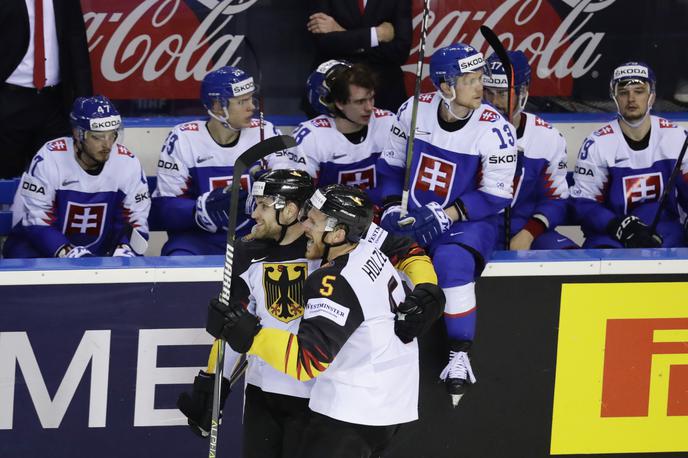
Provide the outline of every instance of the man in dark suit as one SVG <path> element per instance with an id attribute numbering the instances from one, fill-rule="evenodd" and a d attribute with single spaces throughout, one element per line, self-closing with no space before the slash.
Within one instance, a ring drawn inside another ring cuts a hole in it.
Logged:
<path id="1" fill-rule="evenodd" d="M 0 42 L 5 44 L 0 66 L 0 178 L 9 178 L 19 176 L 38 149 L 48 140 L 69 134 L 68 112 L 74 99 L 78 96 L 88 96 L 92 94 L 91 71 L 83 17 L 79 0 L 0 0 Z"/>
<path id="2" fill-rule="evenodd" d="M 312 11 L 307 24 L 308 30 L 314 34 L 317 51 L 316 63 L 324 62 L 330 59 L 345 59 L 354 63 L 363 62 L 377 73 L 380 84 L 376 91 L 375 103 L 377 107 L 396 112 L 399 107 L 407 98 L 401 67 L 408 59 L 411 45 L 412 26 L 411 21 L 411 0 L 314 0 Z"/>

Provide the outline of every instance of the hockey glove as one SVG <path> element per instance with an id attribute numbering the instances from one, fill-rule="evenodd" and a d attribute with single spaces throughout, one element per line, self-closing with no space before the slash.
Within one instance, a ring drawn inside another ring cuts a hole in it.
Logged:
<path id="1" fill-rule="evenodd" d="M 430 202 L 424 206 L 411 210 L 406 218 L 400 219 L 398 223 L 401 227 L 408 226 L 413 230 L 415 240 L 423 246 L 427 246 L 441 235 L 449 230 L 453 222 L 444 210 L 441 205 L 435 202 Z"/>
<path id="2" fill-rule="evenodd" d="M 216 298 L 212 298 L 208 306 L 208 312 L 206 324 L 206 331 L 216 339 L 221 338 L 223 329 L 230 321 L 226 314 L 230 311 L 230 306 L 226 306 Z M 236 307 L 243 307 L 240 301 L 230 297 L 230 303 L 235 303 Z"/>
<path id="3" fill-rule="evenodd" d="M 219 300 L 215 298 L 211 300 L 209 308 L 209 323 L 210 321 L 210 311 L 222 313 L 224 324 L 219 335 L 233 350 L 239 353 L 246 353 L 252 346 L 255 335 L 260 331 L 261 327 L 259 319 L 245 309 L 240 302 L 231 301 L 229 306 L 225 307 Z M 206 330 L 212 335 L 218 329 L 214 327 Z"/>
<path id="4" fill-rule="evenodd" d="M 397 204 L 384 207 L 380 218 L 380 226 L 389 233 L 396 234 L 407 237 L 413 237 L 413 233 L 408 226 L 400 226 L 399 222 L 402 219 L 401 214 L 401 206 Z"/>
<path id="5" fill-rule="evenodd" d="M 55 256 L 62 258 L 71 258 L 92 257 L 94 256 L 88 249 L 82 246 L 73 246 L 68 244 L 62 246 L 57 252 Z"/>
<path id="6" fill-rule="evenodd" d="M 395 333 L 403 343 L 408 343 L 427 332 L 435 321 L 441 317 L 444 311 L 445 301 L 445 296 L 441 288 L 434 284 L 430 283 L 423 283 L 416 285 L 413 291 L 408 294 L 403 302 L 398 306 L 395 319 Z"/>
<path id="7" fill-rule="evenodd" d="M 129 257 L 133 258 L 137 256 L 137 255 L 128 244 L 121 244 L 117 246 L 112 255 L 112 257 Z"/>
<path id="8" fill-rule="evenodd" d="M 658 234 L 652 232 L 649 227 L 641 221 L 638 217 L 630 215 L 630 216 L 616 218 L 609 223 L 608 232 L 615 238 L 623 244 L 625 248 L 656 248 L 662 246 L 663 240 Z"/>
<path id="9" fill-rule="evenodd" d="M 215 374 L 210 374 L 201 370 L 194 380 L 191 396 L 186 391 L 180 394 L 177 401 L 177 407 L 187 418 L 190 429 L 197 435 L 202 438 L 206 438 L 209 434 L 211 426 L 213 392 L 214 388 Z M 220 419 L 222 416 L 222 409 L 226 399 L 230 392 L 230 384 L 228 379 L 223 377 L 222 381 L 220 399 Z"/>
<path id="10" fill-rule="evenodd" d="M 228 225 L 231 195 L 231 187 L 228 186 L 223 188 L 217 188 L 201 195 L 197 198 L 195 210 L 195 220 L 197 225 L 202 229 L 211 233 L 215 233 L 221 230 L 226 231 Z M 239 192 L 238 208 L 243 210 L 247 215 L 251 215 L 253 202 L 247 201 L 248 193 L 241 188 Z"/>

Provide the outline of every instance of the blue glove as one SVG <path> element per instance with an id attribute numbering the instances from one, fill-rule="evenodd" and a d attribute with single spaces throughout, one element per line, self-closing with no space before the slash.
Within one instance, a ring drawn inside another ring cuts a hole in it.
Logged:
<path id="1" fill-rule="evenodd" d="M 424 206 L 410 210 L 408 215 L 404 218 L 400 219 L 397 223 L 402 227 L 407 226 L 413 231 L 415 240 L 423 246 L 427 246 L 441 235 L 449 230 L 453 222 L 444 210 L 441 205 L 435 202 L 430 202 Z"/>
<path id="2" fill-rule="evenodd" d="M 209 232 L 215 233 L 221 230 L 227 231 L 231 193 L 231 187 L 228 186 L 223 188 L 216 188 L 201 195 L 197 198 L 195 212 L 195 220 L 197 225 L 202 229 Z M 240 188 L 239 201 L 238 209 L 244 209 L 246 205 L 247 192 Z"/>
<path id="3" fill-rule="evenodd" d="M 413 234 L 410 225 L 401 226 L 399 223 L 401 219 L 406 219 L 401 217 L 401 205 L 393 205 L 386 208 L 383 212 L 380 219 L 380 226 L 386 231 L 390 233 L 412 238 Z"/>

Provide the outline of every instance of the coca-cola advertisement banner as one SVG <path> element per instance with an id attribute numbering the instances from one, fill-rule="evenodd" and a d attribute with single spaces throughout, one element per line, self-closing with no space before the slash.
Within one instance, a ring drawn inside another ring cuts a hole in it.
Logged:
<path id="1" fill-rule="evenodd" d="M 257 74 L 266 103 L 274 114 L 296 114 L 306 78 L 315 64 L 312 38 L 305 27 L 312 4 L 304 0 L 91 0 L 81 0 L 91 58 L 96 91 L 116 99 L 179 100 L 198 99 L 200 81 L 207 72 L 225 65 L 237 65 Z M 436 0 L 431 2 L 425 51 L 424 75 L 427 75 L 429 58 L 435 50 L 455 42 L 471 44 L 487 54 L 492 52 L 479 31 L 481 24 L 491 27 L 508 49 L 524 50 L 533 70 L 531 97 L 564 98 L 581 101 L 607 99 L 609 76 L 616 65 L 629 60 L 644 60 L 654 68 L 658 81 L 658 98 L 667 100 L 666 110 L 685 110 L 688 93 L 688 32 L 682 21 L 688 16 L 688 0 L 517 0 Z M 413 45 L 405 67 L 407 91 L 412 92 L 419 47 L 423 0 L 412 0 Z M 427 76 L 423 82 L 423 90 L 433 90 Z"/>

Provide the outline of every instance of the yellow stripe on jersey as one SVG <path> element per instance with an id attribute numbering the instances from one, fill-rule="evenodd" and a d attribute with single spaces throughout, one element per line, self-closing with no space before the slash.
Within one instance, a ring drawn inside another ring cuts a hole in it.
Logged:
<path id="1" fill-rule="evenodd" d="M 430 283 L 436 285 L 438 284 L 438 279 L 430 258 L 426 255 L 414 255 L 404 259 L 395 266 L 396 269 L 403 272 L 413 283 L 415 285 L 422 283 Z"/>
<path id="2" fill-rule="evenodd" d="M 330 364 L 321 361 L 309 351 L 300 348 L 297 336 L 285 330 L 274 328 L 263 327 L 255 337 L 253 344 L 247 353 L 258 356 L 274 368 L 300 381 L 307 381 L 316 377 L 326 369 Z"/>

